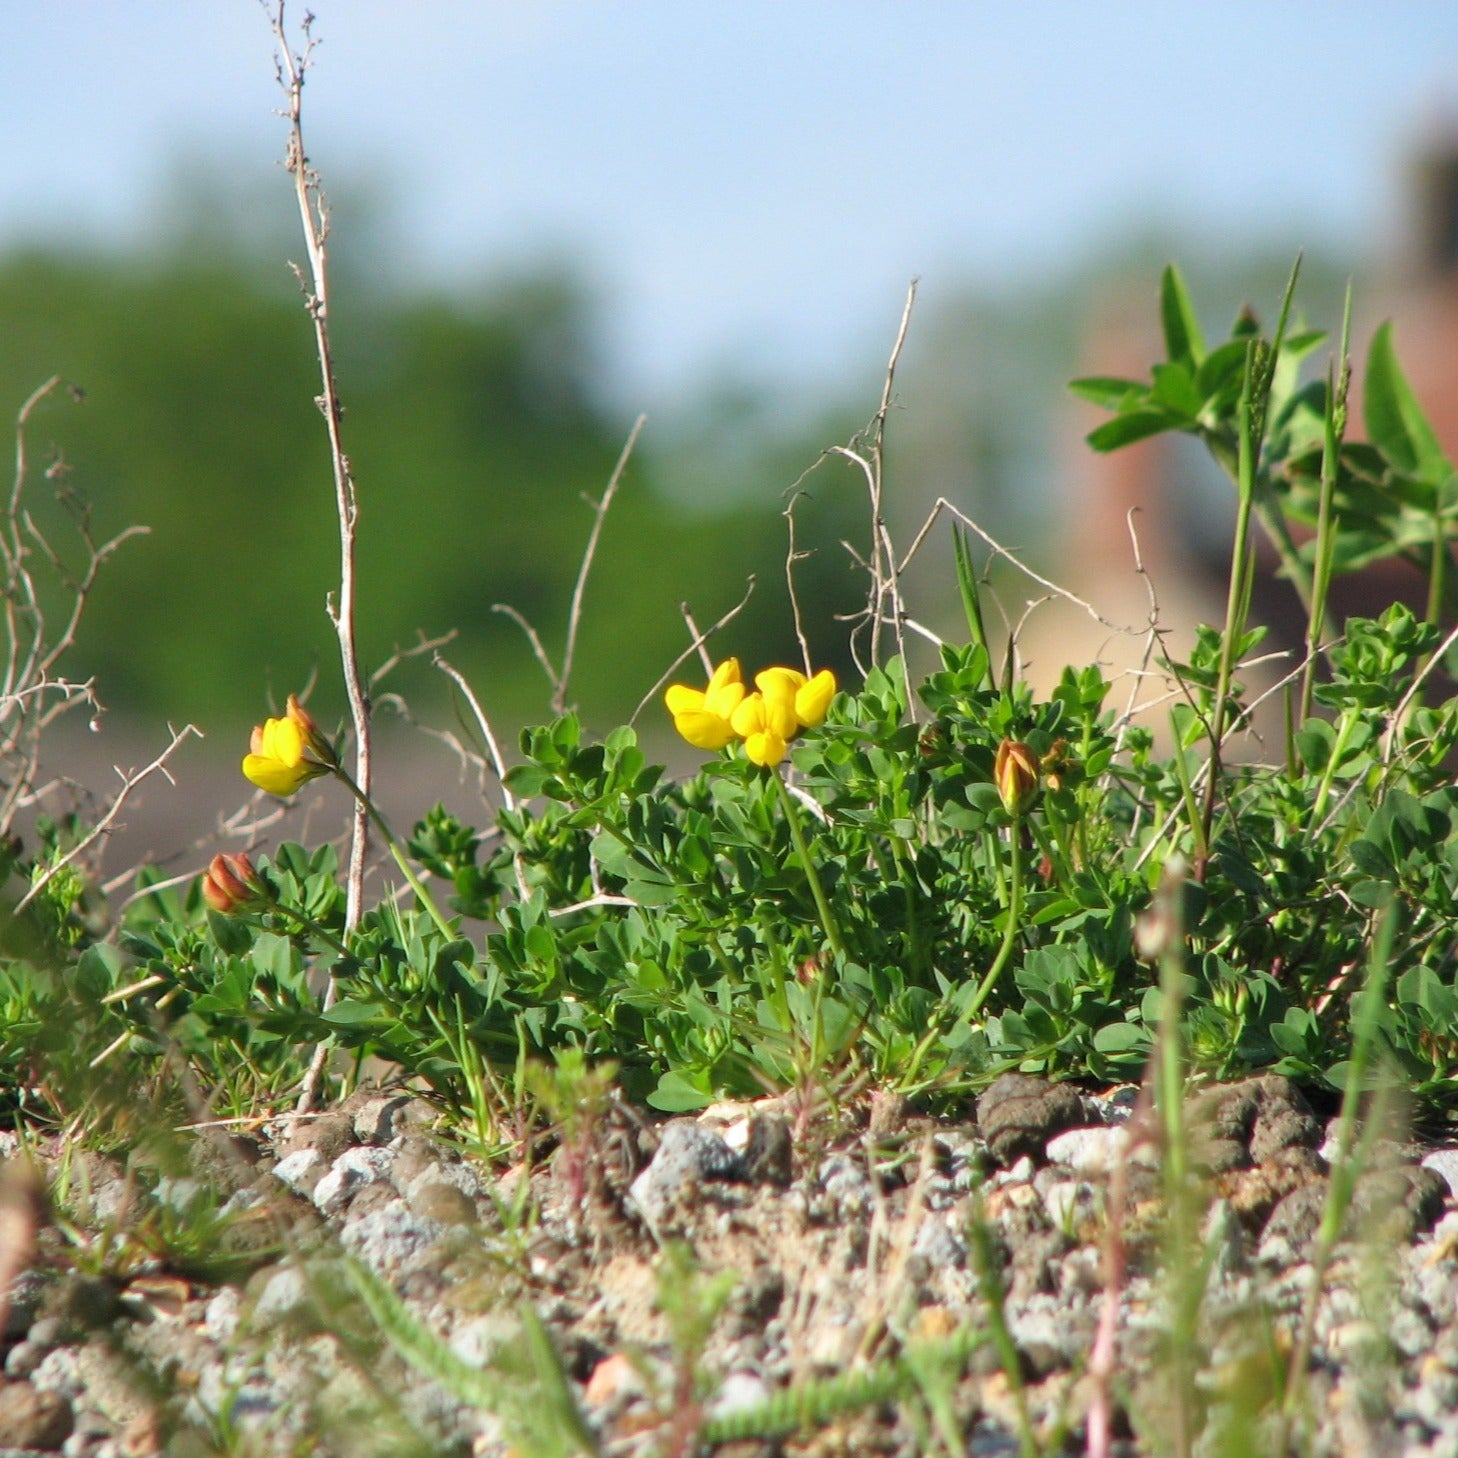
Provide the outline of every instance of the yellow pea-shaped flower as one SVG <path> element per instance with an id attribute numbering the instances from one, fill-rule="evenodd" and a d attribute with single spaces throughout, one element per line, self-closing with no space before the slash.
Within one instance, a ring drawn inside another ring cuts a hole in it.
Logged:
<path id="1" fill-rule="evenodd" d="M 676 731 L 694 747 L 708 751 L 722 749 L 735 735 L 731 720 L 732 715 L 745 696 L 738 659 L 730 657 L 716 667 L 706 689 L 701 690 L 680 684 L 671 685 L 665 692 L 665 704 L 673 718 Z"/>

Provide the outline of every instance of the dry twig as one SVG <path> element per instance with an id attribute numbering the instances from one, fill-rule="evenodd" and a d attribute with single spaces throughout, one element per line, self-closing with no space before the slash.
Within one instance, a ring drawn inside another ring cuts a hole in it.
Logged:
<path id="1" fill-rule="evenodd" d="M 832 447 L 826 454 L 840 456 L 859 468 L 867 484 L 871 517 L 871 546 L 862 563 L 871 577 L 867 608 L 854 619 L 869 625 L 870 639 L 869 661 L 873 667 L 882 664 L 881 631 L 884 622 L 893 624 L 899 654 L 905 663 L 905 647 L 902 634 L 904 615 L 899 583 L 900 571 L 884 513 L 885 426 L 893 403 L 895 374 L 905 342 L 916 297 L 918 280 L 912 279 L 884 376 L 881 400 L 868 428 L 848 445 Z M 853 629 L 851 647 L 858 666 L 864 672 L 867 666 L 859 661 Z M 916 710 L 914 700 L 910 707 L 914 719 Z"/>
<path id="2" fill-rule="evenodd" d="M 84 704 L 96 715 L 102 711 L 91 681 L 72 682 L 58 676 L 59 661 L 71 649 L 99 570 L 124 541 L 147 532 L 146 527 L 132 526 L 98 544 L 91 534 L 89 513 L 72 497 L 65 498 L 75 517 L 77 531 L 86 555 L 80 574 L 74 574 L 40 528 L 24 503 L 29 477 L 27 430 L 33 411 L 60 383 L 54 376 L 31 393 L 16 416 L 15 474 L 0 524 L 0 582 L 6 637 L 3 668 L 0 672 L 0 835 L 8 835 L 16 812 L 39 801 L 49 787 L 37 786 L 42 735 L 61 715 Z M 45 563 L 49 576 L 70 595 L 64 622 L 53 632 L 49 627 L 31 564 L 33 557 Z M 58 480 L 65 472 L 59 459 L 46 472 L 47 480 Z"/>
<path id="3" fill-rule="evenodd" d="M 339 396 L 329 326 L 328 239 L 331 225 L 328 203 L 305 149 L 302 125 L 302 92 L 317 42 L 311 32 L 313 16 L 306 12 L 301 25 L 303 47 L 295 52 L 285 30 L 285 0 L 279 0 L 268 13 L 277 48 L 276 75 L 286 99 L 285 119 L 290 127 L 285 167 L 293 178 L 308 260 L 308 270 L 294 266 L 314 330 L 322 392 L 318 402 L 326 422 L 340 536 L 340 585 L 337 599 L 331 597 L 326 606 L 339 641 L 342 669 L 355 737 L 354 782 L 361 793 L 353 807 L 352 833 L 346 880 L 346 929 L 355 927 L 362 911 L 365 862 L 368 849 L 369 818 L 366 804 L 372 781 L 369 707 L 360 670 L 355 627 L 357 526 L 359 507 L 356 485 L 342 438 L 343 407 Z"/>
<path id="4" fill-rule="evenodd" d="M 629 724 L 634 724 L 645 707 L 662 692 L 684 662 L 696 653 L 700 654 L 706 673 L 712 673 L 713 665 L 706 649 L 709 640 L 743 611 L 752 596 L 756 583 L 755 574 L 749 574 L 746 590 L 742 598 L 705 631 L 698 632 L 687 603 L 680 604 L 680 610 L 688 623 L 693 639 L 689 646 L 679 654 L 639 702 L 629 720 Z"/>
<path id="5" fill-rule="evenodd" d="M 646 419 L 640 415 L 634 423 L 601 499 L 593 503 L 594 518 L 572 593 L 561 670 L 557 669 L 534 627 L 520 611 L 511 605 L 502 603 L 493 604 L 492 611 L 500 613 L 516 623 L 526 637 L 534 656 L 546 675 L 551 686 L 550 708 L 553 714 L 560 715 L 567 711 L 567 693 L 580 625 L 583 596 L 606 516 L 618 489 L 633 449 Z"/>
<path id="6" fill-rule="evenodd" d="M 580 624 L 583 595 L 607 513 L 615 496 L 640 433 L 647 419 L 639 414 L 633 425 L 614 468 L 601 500 L 596 504 L 594 519 L 572 594 L 562 668 L 552 702 L 553 713 L 560 715 L 566 711 L 566 696 L 574 659 L 576 642 Z"/>
<path id="7" fill-rule="evenodd" d="M 16 912 L 23 910 L 63 868 L 78 860 L 93 844 L 107 835 L 131 792 L 153 773 L 160 773 L 171 782 L 171 777 L 166 768 L 166 762 L 186 739 L 193 736 L 201 738 L 201 732 L 190 723 L 172 732 L 171 741 L 166 749 L 142 770 L 133 772 L 116 771 L 122 777 L 122 784 L 111 804 L 87 834 L 69 851 L 52 862 L 43 873 L 37 876 L 24 896 L 16 903 Z"/>

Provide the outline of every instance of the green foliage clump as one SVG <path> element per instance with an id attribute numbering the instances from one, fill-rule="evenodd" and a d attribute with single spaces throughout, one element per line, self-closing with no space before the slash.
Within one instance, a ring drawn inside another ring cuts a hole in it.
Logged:
<path id="1" fill-rule="evenodd" d="M 1273 337 L 1243 314 L 1227 343 L 1206 351 L 1180 278 L 1171 269 L 1162 288 L 1168 355 L 1148 383 L 1085 380 L 1076 387 L 1115 411 L 1091 442 L 1107 450 L 1166 428 L 1195 433 L 1229 469 L 1239 507 L 1227 622 L 1200 632 L 1185 662 L 1161 661 L 1176 688 L 1159 733 L 1117 711 L 1098 667 L 1074 666 L 1040 699 L 989 640 L 971 557 L 959 537 L 954 558 L 971 642 L 940 647 L 940 666 L 913 692 L 900 657 L 876 665 L 790 748 L 790 767 L 761 768 L 731 744 L 686 778 L 669 781 L 626 727 L 595 741 L 571 713 L 526 732 L 495 823 L 478 829 L 437 808 L 416 824 L 407 852 L 449 898 L 450 922 L 432 905 L 386 896 L 348 927 L 332 849 L 286 845 L 258 863 L 263 902 L 231 917 L 204 908 L 198 889 L 153 888 L 131 905 L 115 937 L 75 947 L 57 932 L 54 886 L 45 947 L 98 996 L 97 1032 L 142 1064 L 179 1049 L 231 1109 L 291 1087 L 318 1043 L 397 1064 L 488 1142 L 502 1131 L 534 1059 L 578 1069 L 611 1064 L 626 1092 L 668 1111 L 790 1086 L 848 1087 L 860 1080 L 945 1104 L 1012 1068 L 1104 1081 L 1141 1075 L 1161 1019 L 1156 892 L 1181 865 L 1182 1039 L 1198 1072 L 1221 1077 L 1264 1067 L 1339 1089 L 1351 1074 L 1351 1006 L 1383 907 L 1393 905 L 1387 996 L 1374 1022 L 1382 1053 L 1430 1108 L 1452 1103 L 1458 872 L 1458 701 L 1433 692 L 1445 679 L 1446 532 L 1456 486 L 1381 335 L 1367 390 L 1370 445 L 1347 446 L 1345 346 L 1326 383 L 1302 384 L 1294 367 L 1322 337 L 1288 330 L 1289 295 Z M 1284 742 L 1268 762 L 1236 761 L 1231 745 L 1254 711 L 1238 672 L 1262 636 L 1248 620 L 1252 520 L 1280 545 L 1312 619 L 1312 657 L 1287 680 Z M 1434 583 L 1426 616 L 1403 604 L 1329 632 L 1326 586 L 1379 551 L 1423 561 Z M 46 994 L 15 969 L 37 961 L 33 950 L 11 957 L 5 988 L 19 1023 L 38 1019 Z M 1290 524 L 1308 515 L 1317 536 L 1298 548 Z"/>

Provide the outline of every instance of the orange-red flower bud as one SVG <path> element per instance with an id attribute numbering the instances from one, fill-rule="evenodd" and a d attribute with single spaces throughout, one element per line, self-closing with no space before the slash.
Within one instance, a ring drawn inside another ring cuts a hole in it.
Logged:
<path id="1" fill-rule="evenodd" d="M 224 915 L 232 915 L 265 904 L 269 898 L 256 869 L 247 855 L 220 853 L 214 857 L 203 877 L 202 894 L 205 902 L 214 911 Z"/>
<path id="2" fill-rule="evenodd" d="M 994 765 L 994 777 L 1001 800 L 1008 813 L 1014 816 L 1022 815 L 1031 805 L 1039 788 L 1039 762 L 1031 748 L 1025 742 L 1003 739 L 997 748 Z"/>

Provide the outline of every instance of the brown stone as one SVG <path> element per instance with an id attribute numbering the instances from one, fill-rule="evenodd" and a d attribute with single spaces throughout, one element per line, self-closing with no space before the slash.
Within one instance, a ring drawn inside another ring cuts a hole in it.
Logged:
<path id="1" fill-rule="evenodd" d="M 978 1098 L 976 1112 L 978 1129 L 998 1163 L 1008 1167 L 1025 1153 L 1038 1163 L 1046 1162 L 1045 1148 L 1049 1138 L 1066 1129 L 1076 1127 L 1084 1122 L 1082 1102 L 1072 1087 L 1017 1073 L 1006 1073 L 993 1082 Z"/>
<path id="2" fill-rule="evenodd" d="M 37 1389 L 28 1382 L 12 1382 L 0 1387 L 0 1448 L 53 1452 L 59 1450 L 73 1430 L 74 1421 L 70 1403 L 54 1391 Z"/>

